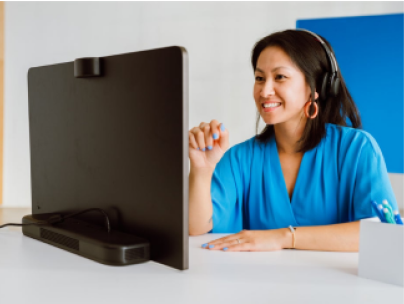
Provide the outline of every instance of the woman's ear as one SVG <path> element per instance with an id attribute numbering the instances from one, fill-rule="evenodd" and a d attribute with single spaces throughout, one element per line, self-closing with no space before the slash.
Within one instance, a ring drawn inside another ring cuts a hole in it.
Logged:
<path id="1" fill-rule="evenodd" d="M 310 93 L 309 99 L 310 97 L 309 102 L 312 101 L 314 102 L 318 99 L 319 95 L 317 91 L 315 91 L 315 96 L 314 100 L 311 100 L 311 96 L 312 96 Z"/>

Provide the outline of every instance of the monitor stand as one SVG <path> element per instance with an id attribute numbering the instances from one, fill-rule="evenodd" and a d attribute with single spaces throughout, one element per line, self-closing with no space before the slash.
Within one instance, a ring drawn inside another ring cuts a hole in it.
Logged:
<path id="1" fill-rule="evenodd" d="M 103 264 L 118 266 L 134 264 L 145 262 L 150 260 L 150 244 L 146 239 L 115 230 L 108 231 L 106 228 L 86 222 L 80 219 L 72 218 L 65 219 L 61 222 L 53 224 L 42 224 L 48 219 L 56 214 L 52 213 L 47 214 L 31 215 L 24 216 L 22 220 L 23 224 L 33 224 L 23 226 L 22 231 L 24 235 L 68 251 Z"/>

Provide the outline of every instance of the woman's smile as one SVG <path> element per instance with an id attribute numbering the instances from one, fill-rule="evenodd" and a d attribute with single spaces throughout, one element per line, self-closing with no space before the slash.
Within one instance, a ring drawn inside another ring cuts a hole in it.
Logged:
<path id="1" fill-rule="evenodd" d="M 265 102 L 264 104 L 263 102 L 261 106 L 264 112 L 272 112 L 279 108 L 281 105 L 281 103 L 279 102 Z"/>

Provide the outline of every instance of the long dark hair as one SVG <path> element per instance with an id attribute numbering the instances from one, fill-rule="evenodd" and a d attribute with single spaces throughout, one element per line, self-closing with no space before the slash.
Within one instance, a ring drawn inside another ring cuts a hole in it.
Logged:
<path id="1" fill-rule="evenodd" d="M 325 72 L 331 72 L 330 62 L 322 45 L 310 34 L 306 32 L 297 30 L 286 30 L 281 32 L 277 32 L 263 38 L 256 43 L 253 47 L 251 61 L 254 74 L 257 62 L 259 56 L 264 49 L 270 46 L 280 47 L 291 59 L 297 66 L 305 76 L 305 80 L 309 85 L 311 89 L 311 95 L 314 101 L 316 87 L 319 94 Z M 316 100 L 318 107 L 318 115 L 313 119 L 308 119 L 302 136 L 299 141 L 299 148 L 297 152 L 305 152 L 312 149 L 319 144 L 321 140 L 326 134 L 325 124 L 330 123 L 342 126 L 349 126 L 355 128 L 362 128 L 361 119 L 357 108 L 347 88 L 338 65 L 338 74 L 340 81 L 340 88 L 338 93 L 335 97 L 325 96 L 321 96 Z M 267 125 L 259 135 L 258 128 L 260 117 L 259 112 L 257 112 L 256 129 L 256 139 L 261 142 L 267 142 L 274 134 L 274 129 L 273 125 Z M 335 54 L 329 42 L 323 36 L 318 35 L 327 45 L 330 50 Z M 314 112 L 313 102 L 308 113 Z M 347 117 L 350 121 L 350 125 L 347 124 Z"/>

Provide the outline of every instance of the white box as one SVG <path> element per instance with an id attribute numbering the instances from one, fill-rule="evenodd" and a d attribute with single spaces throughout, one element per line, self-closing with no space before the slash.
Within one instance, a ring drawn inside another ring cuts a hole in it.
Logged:
<path id="1" fill-rule="evenodd" d="M 364 278 L 378 280 L 387 283 L 397 285 L 404 287 L 404 226 L 384 223 L 381 223 L 378 218 L 365 219 L 360 221 L 359 261 L 358 271 L 358 275 Z"/>

